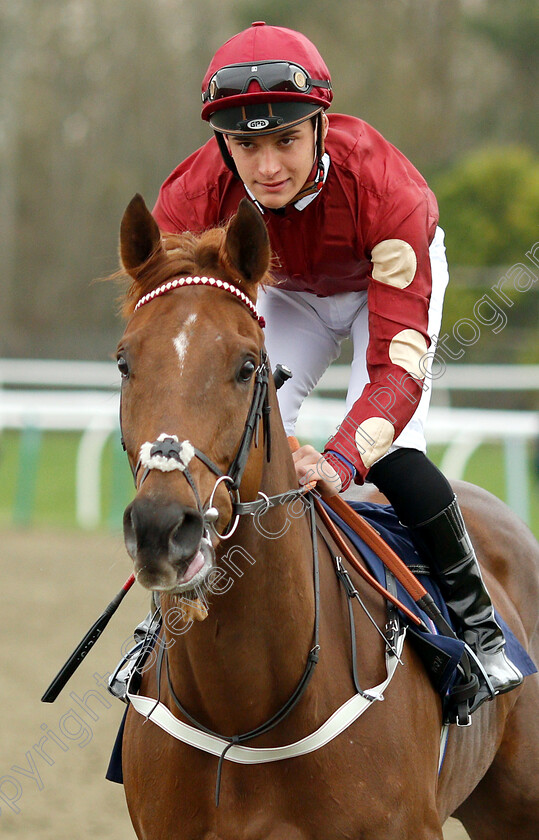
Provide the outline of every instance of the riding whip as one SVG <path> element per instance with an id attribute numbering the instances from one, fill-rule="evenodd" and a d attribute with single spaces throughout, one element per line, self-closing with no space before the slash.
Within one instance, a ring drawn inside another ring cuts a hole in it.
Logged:
<path id="1" fill-rule="evenodd" d="M 121 589 L 108 605 L 83 638 L 51 683 L 41 698 L 41 702 L 52 703 L 69 680 L 100 636 L 123 599 L 135 581 L 135 577 L 132 573 Z"/>

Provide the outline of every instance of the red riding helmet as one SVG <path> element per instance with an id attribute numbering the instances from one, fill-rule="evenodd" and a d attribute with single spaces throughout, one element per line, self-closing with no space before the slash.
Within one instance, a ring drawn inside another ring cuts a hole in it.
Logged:
<path id="1" fill-rule="evenodd" d="M 269 134 L 297 124 L 329 107 L 333 96 L 329 71 L 316 47 L 301 33 L 282 27 L 269 26 L 258 20 L 251 27 L 228 40 L 214 55 L 202 83 L 202 118 L 210 123 L 214 131 L 223 134 Z"/>

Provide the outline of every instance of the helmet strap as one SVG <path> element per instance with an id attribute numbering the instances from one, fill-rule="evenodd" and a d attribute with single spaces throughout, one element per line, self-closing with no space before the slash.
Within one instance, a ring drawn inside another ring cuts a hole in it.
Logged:
<path id="1" fill-rule="evenodd" d="M 295 204 L 296 202 L 309 195 L 315 194 L 321 190 L 323 186 L 325 173 L 323 161 L 324 151 L 323 120 L 320 113 L 315 116 L 316 124 L 314 128 L 316 140 L 314 161 L 312 173 L 312 180 L 307 181 L 299 192 L 289 201 L 287 206 Z"/>
<path id="2" fill-rule="evenodd" d="M 224 135 L 217 131 L 214 132 L 221 154 L 226 165 L 237 180 L 241 180 L 234 161 L 228 149 Z"/>
<path id="3" fill-rule="evenodd" d="M 292 205 L 309 195 L 316 194 L 322 189 L 324 176 L 325 172 L 323 163 L 321 158 L 317 156 L 315 164 L 312 171 L 313 178 L 305 183 L 301 190 L 288 202 L 286 206 Z"/>
<path id="4" fill-rule="evenodd" d="M 323 157 L 325 152 L 324 133 L 324 121 L 323 112 L 316 114 L 317 125 L 316 126 L 317 144 L 316 149 L 319 162 L 321 161 Z"/>

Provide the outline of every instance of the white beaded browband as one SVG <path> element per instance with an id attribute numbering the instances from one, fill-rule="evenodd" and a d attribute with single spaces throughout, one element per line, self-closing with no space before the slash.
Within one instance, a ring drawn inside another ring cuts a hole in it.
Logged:
<path id="1" fill-rule="evenodd" d="M 201 285 L 212 286 L 226 291 L 232 294 L 244 304 L 248 309 L 253 318 L 257 321 L 262 328 L 266 325 L 263 317 L 259 315 L 254 304 L 241 290 L 225 281 L 209 277 L 190 276 L 188 277 L 176 278 L 158 287 L 142 297 L 137 303 L 134 308 L 135 313 L 142 306 L 155 298 L 160 296 L 174 289 L 184 286 Z"/>

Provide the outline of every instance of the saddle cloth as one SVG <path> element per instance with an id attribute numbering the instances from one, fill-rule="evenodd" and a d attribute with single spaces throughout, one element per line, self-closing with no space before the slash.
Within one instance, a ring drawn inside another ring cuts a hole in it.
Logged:
<path id="1" fill-rule="evenodd" d="M 444 701 L 457 676 L 457 668 L 464 646 L 462 641 L 439 635 L 431 620 L 418 606 L 398 581 L 397 583 L 398 598 L 407 608 L 422 618 L 426 625 L 432 629 L 431 633 L 423 632 L 414 626 L 409 627 L 408 636 L 423 660 L 434 685 Z M 354 511 L 366 519 L 379 533 L 384 540 L 413 572 L 433 598 L 446 620 L 454 626 L 436 581 L 430 575 L 427 567 L 415 548 L 410 531 L 400 523 L 392 507 L 375 503 L 347 501 Z M 385 585 L 385 567 L 374 551 L 328 506 L 323 504 L 327 512 L 360 553 L 371 573 L 381 584 Z M 505 635 L 507 656 L 519 669 L 524 676 L 535 673 L 537 669 L 534 663 L 501 616 L 496 611 L 496 618 Z"/>

